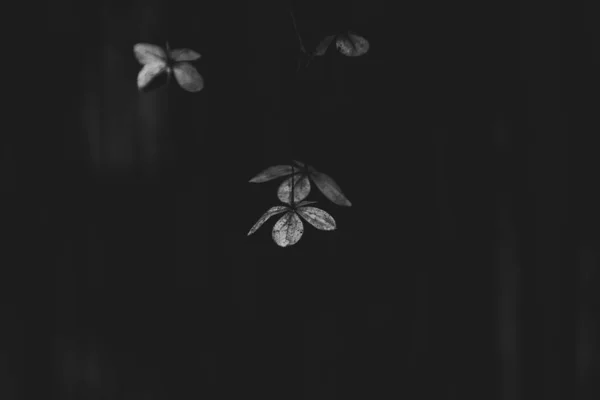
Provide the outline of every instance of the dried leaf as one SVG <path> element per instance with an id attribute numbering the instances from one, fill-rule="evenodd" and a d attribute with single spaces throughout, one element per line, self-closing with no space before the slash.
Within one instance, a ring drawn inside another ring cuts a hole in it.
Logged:
<path id="1" fill-rule="evenodd" d="M 279 165 L 273 166 L 268 168 L 261 172 L 248 182 L 255 183 L 261 183 L 265 182 L 284 176 L 290 175 L 292 172 L 292 165 Z"/>
<path id="2" fill-rule="evenodd" d="M 290 246 L 298 242 L 302 236 L 304 229 L 302 221 L 296 213 L 292 211 L 290 211 L 280 218 L 274 226 L 272 232 L 272 237 L 276 244 L 282 247 Z"/>
<path id="3" fill-rule="evenodd" d="M 335 221 L 331 215 L 325 211 L 314 207 L 302 207 L 297 209 L 297 213 L 313 226 L 318 229 L 328 231 L 336 229 L 336 225 Z"/>
<path id="4" fill-rule="evenodd" d="M 311 167 L 309 167 L 310 175 L 314 182 L 322 193 L 331 201 L 336 204 L 342 206 L 352 206 L 351 202 L 345 197 L 341 190 L 341 189 L 331 177 L 325 174 L 318 171 Z"/>
<path id="5" fill-rule="evenodd" d="M 288 207 L 284 206 L 275 206 L 271 208 L 254 224 L 254 225 L 250 230 L 247 235 L 251 235 L 252 234 L 259 228 L 270 218 L 275 215 L 282 213 L 289 209 Z"/>
<path id="6" fill-rule="evenodd" d="M 294 187 L 294 197 L 293 202 L 295 204 L 303 200 L 307 197 L 310 192 L 310 182 L 307 175 L 296 174 L 296 175 L 290 177 L 283 181 L 279 187 L 277 194 L 280 201 L 287 204 L 291 204 L 292 178 L 294 181 L 293 185 Z"/>
<path id="7" fill-rule="evenodd" d="M 317 46 L 314 54 L 317 56 L 321 56 L 324 55 L 332 41 L 335 35 L 329 35 L 331 36 L 326 36 Z"/>

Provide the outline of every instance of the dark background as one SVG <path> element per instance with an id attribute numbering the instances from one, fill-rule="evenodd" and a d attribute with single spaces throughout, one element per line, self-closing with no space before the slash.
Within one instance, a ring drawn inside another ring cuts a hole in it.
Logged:
<path id="1" fill-rule="evenodd" d="M 597 376 L 598 285 L 597 135 L 597 32 L 591 7 L 569 8 L 554 0 L 540 5 L 526 2 L 396 3 L 382 1 L 220 2 L 154 1 L 96 2 L 56 1 L 28 16 L 14 44 L 23 60 L 19 93 L 19 126 L 4 135 L 2 157 L 7 237 L 2 265 L 5 328 L 2 398 L 127 399 L 261 397 L 307 399 L 359 398 L 590 399 L 598 394 Z M 252 185 L 247 181 L 264 168 L 296 159 L 304 161 L 333 177 L 353 204 L 349 209 L 332 204 L 315 189 L 309 196 L 337 220 L 337 231 L 320 232 L 308 225 L 299 244 L 281 249 L 269 237 L 274 218 L 248 238 L 245 234 L 265 210 L 276 204 L 276 182 Z M 151 93 L 138 93 L 135 82 L 140 67 L 131 50 L 138 41 L 163 45 L 167 39 L 173 48 L 190 47 L 203 55 L 196 64 L 206 83 L 203 91 L 190 95 L 174 84 Z M 292 6 L 306 48 L 313 48 L 326 35 L 351 29 L 371 41 L 367 56 L 349 59 L 333 51 L 296 73 L 299 50 L 289 11 Z"/>

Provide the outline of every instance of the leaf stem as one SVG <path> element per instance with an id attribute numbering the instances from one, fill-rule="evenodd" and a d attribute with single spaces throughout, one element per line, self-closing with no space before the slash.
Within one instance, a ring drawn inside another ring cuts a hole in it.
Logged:
<path id="1" fill-rule="evenodd" d="M 291 187 L 291 199 L 290 204 L 291 202 L 292 209 L 294 209 L 294 180 L 295 182 L 294 166 L 292 162 L 292 168 Z"/>
<path id="2" fill-rule="evenodd" d="M 293 12 L 290 8 L 290 13 L 293 23 L 294 28 L 297 38 L 298 38 L 301 49 L 305 54 L 306 52 L 306 51 L 303 45 L 303 43 L 298 31 L 296 24 L 295 18 L 293 14 Z"/>

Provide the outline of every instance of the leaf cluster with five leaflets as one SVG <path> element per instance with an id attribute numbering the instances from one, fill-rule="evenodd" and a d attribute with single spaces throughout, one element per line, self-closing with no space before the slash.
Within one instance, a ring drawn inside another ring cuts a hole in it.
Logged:
<path id="1" fill-rule="evenodd" d="M 280 165 L 269 167 L 250 180 L 251 183 L 263 183 L 281 177 L 289 177 L 280 184 L 277 193 L 279 200 L 287 205 L 283 206 L 275 206 L 270 208 L 254 225 L 247 234 L 252 234 L 270 218 L 275 215 L 285 213 L 275 224 L 272 231 L 272 237 L 276 244 L 282 247 L 290 246 L 298 242 L 302 236 L 304 229 L 301 217 L 317 229 L 326 231 L 336 229 L 335 219 L 325 211 L 308 205 L 317 202 L 304 200 L 310 192 L 311 187 L 310 180 L 312 180 L 326 197 L 337 205 L 351 206 L 350 202 L 343 194 L 340 188 L 331 177 L 318 171 L 313 167 L 298 161 L 293 161 L 300 169 L 297 173 L 293 165 Z"/>

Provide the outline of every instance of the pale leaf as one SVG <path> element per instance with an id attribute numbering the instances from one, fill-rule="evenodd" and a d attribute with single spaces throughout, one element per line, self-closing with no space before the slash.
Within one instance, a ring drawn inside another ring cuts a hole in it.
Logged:
<path id="1" fill-rule="evenodd" d="M 166 59 L 166 55 L 163 49 L 159 46 L 154 45 L 145 43 L 139 43 L 134 46 L 134 54 L 137 59 L 140 63 L 145 65 L 152 63 L 161 62 L 165 63 Z"/>
<path id="2" fill-rule="evenodd" d="M 317 56 L 321 56 L 325 54 L 334 37 L 334 35 L 330 35 L 330 36 L 325 37 L 317 46 L 314 54 Z"/>
<path id="3" fill-rule="evenodd" d="M 137 83 L 138 89 L 142 90 L 155 78 L 163 73 L 168 70 L 166 68 L 166 63 L 162 61 L 156 61 L 145 65 L 138 74 Z"/>
<path id="4" fill-rule="evenodd" d="M 281 183 L 278 189 L 277 193 L 278 197 L 282 202 L 287 204 L 291 204 L 292 178 L 293 180 L 294 192 L 294 196 L 293 200 L 294 204 L 298 203 L 306 198 L 310 192 L 310 182 L 307 175 L 301 174 L 296 174 L 288 178 Z"/>
<path id="5" fill-rule="evenodd" d="M 247 235 L 251 235 L 252 234 L 259 228 L 270 218 L 275 215 L 285 212 L 289 208 L 285 206 L 275 206 L 271 208 L 254 224 L 254 225 L 250 230 Z"/>
<path id="6" fill-rule="evenodd" d="M 370 47 L 369 42 L 363 37 L 355 34 L 349 33 L 349 36 L 354 46 L 354 51 L 352 55 L 353 56 L 361 56 L 367 53 Z"/>
<path id="7" fill-rule="evenodd" d="M 351 56 L 353 51 L 353 47 L 351 42 L 349 39 L 345 38 L 339 38 L 336 42 L 336 46 L 339 52 L 344 55 L 349 56 Z"/>
<path id="8" fill-rule="evenodd" d="M 336 204 L 342 206 L 351 206 L 351 202 L 345 197 L 341 190 L 341 189 L 331 177 L 323 173 L 319 172 L 313 168 L 309 166 L 310 175 L 314 182 L 322 193 L 331 201 Z"/>
<path id="9" fill-rule="evenodd" d="M 369 42 L 365 38 L 355 34 L 349 33 L 348 36 L 340 36 L 336 42 L 336 46 L 341 54 L 351 57 L 361 56 L 367 53 L 369 49 Z"/>
<path id="10" fill-rule="evenodd" d="M 331 215 L 325 211 L 314 207 L 302 207 L 297 209 L 297 213 L 313 226 L 318 229 L 328 231 L 336 229 L 336 225 L 335 221 Z"/>
<path id="11" fill-rule="evenodd" d="M 195 67 L 190 64 L 186 62 L 176 64 L 174 68 L 174 74 L 177 81 L 182 88 L 189 92 L 197 92 L 203 89 L 204 83 L 202 76 L 198 72 Z"/>
<path id="12" fill-rule="evenodd" d="M 272 237 L 276 244 L 282 247 L 290 246 L 298 242 L 302 236 L 304 229 L 302 222 L 296 213 L 290 211 L 280 218 L 273 227 L 272 233 Z"/>
<path id="13" fill-rule="evenodd" d="M 288 165 L 276 165 L 278 166 L 273 166 L 266 169 L 255 176 L 248 182 L 255 183 L 261 183 L 265 182 L 284 176 L 290 175 L 292 172 L 292 166 Z"/>
<path id="14" fill-rule="evenodd" d="M 193 61 L 198 59 L 202 56 L 201 55 L 193 50 L 185 48 L 183 49 L 176 49 L 171 51 L 170 56 L 173 60 L 177 62 L 186 61 Z"/>

